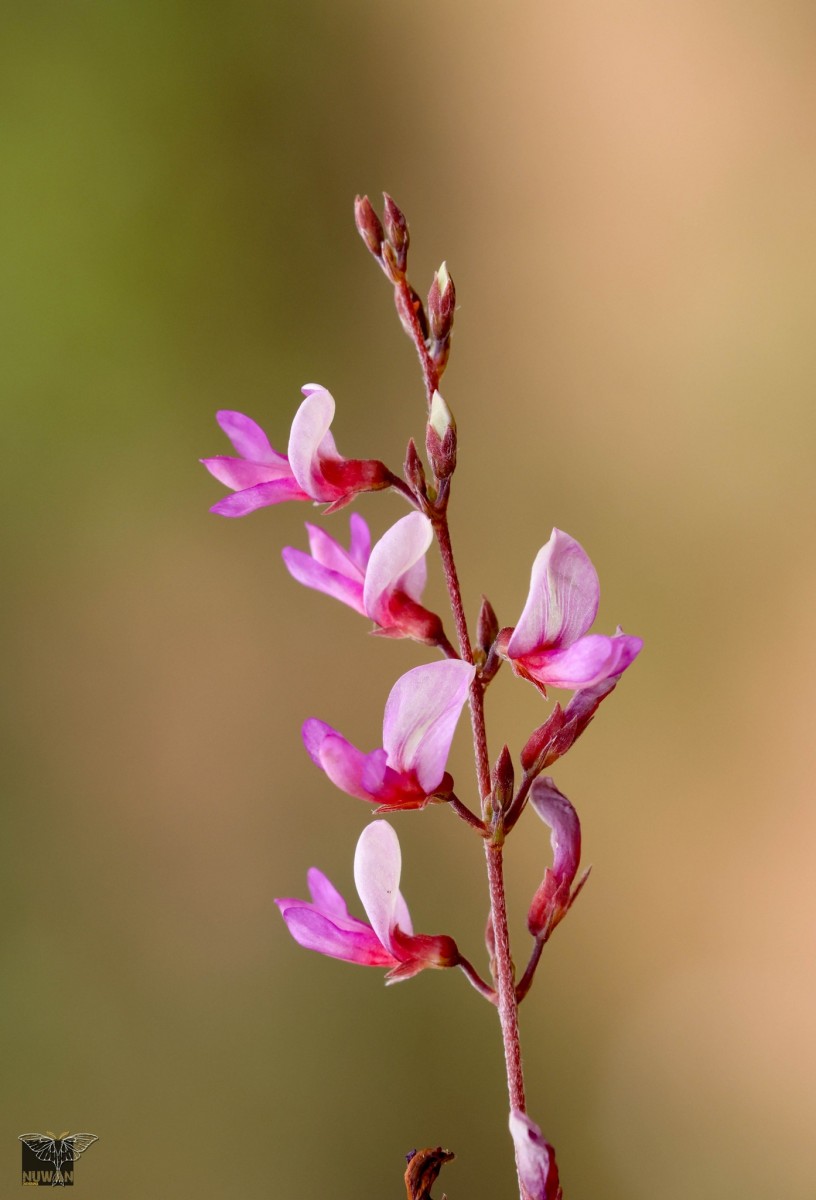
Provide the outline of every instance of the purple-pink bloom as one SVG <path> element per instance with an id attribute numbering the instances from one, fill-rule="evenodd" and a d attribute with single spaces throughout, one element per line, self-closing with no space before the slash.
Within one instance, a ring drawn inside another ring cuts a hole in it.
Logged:
<path id="1" fill-rule="evenodd" d="M 250 418 L 238 412 L 222 411 L 217 414 L 218 421 L 240 457 L 220 456 L 201 460 L 210 472 L 235 493 L 214 504 L 210 511 L 229 517 L 242 516 L 258 508 L 290 500 L 311 500 L 329 504 L 333 510 L 349 502 L 359 492 L 389 487 L 394 478 L 384 464 L 376 460 L 352 460 L 343 458 L 337 451 L 330 429 L 335 410 L 335 401 L 326 389 L 316 384 L 308 384 L 301 389 L 305 397 L 292 421 L 287 456 L 275 451 L 261 428 Z"/>
<path id="2" fill-rule="evenodd" d="M 597 614 L 600 595 L 598 576 L 587 554 L 577 541 L 558 529 L 553 529 L 549 542 L 539 551 L 533 564 L 529 594 L 517 626 L 511 631 L 503 631 L 498 642 L 500 651 L 511 663 L 515 673 L 530 680 L 546 694 L 547 686 L 572 689 L 588 688 L 620 675 L 632 662 L 642 647 L 642 639 L 618 632 L 612 637 L 587 633 Z"/>
<path id="3" fill-rule="evenodd" d="M 544 878 L 533 898 L 528 914 L 528 927 L 532 935 L 545 943 L 556 926 L 564 917 L 584 885 L 589 874 L 587 869 L 573 890 L 573 883 L 579 866 L 581 849 L 581 831 L 579 818 L 573 805 L 555 786 L 552 778 L 541 776 L 533 783 L 530 794 L 530 804 L 551 831 L 551 845 L 553 853 L 553 866 L 545 870 Z"/>
<path id="4" fill-rule="evenodd" d="M 559 1184 L 559 1176 L 553 1148 L 544 1138 L 540 1128 L 523 1112 L 512 1109 L 509 1124 L 515 1147 L 519 1176 L 530 1200 L 562 1200 L 562 1190 Z"/>
<path id="5" fill-rule="evenodd" d="M 298 582 L 338 599 L 374 621 L 379 632 L 394 637 L 408 636 L 435 646 L 443 636 L 441 619 L 419 603 L 427 576 L 425 556 L 433 538 L 431 522 L 423 515 L 414 511 L 398 520 L 371 549 L 370 533 L 364 520 L 356 514 L 352 515 L 350 547 L 348 551 L 317 527 L 307 524 L 311 554 L 289 547 L 284 548 L 282 554 L 287 569 Z"/>
<path id="6" fill-rule="evenodd" d="M 305 747 L 313 760 L 339 788 L 349 794 L 380 806 L 380 811 L 423 808 L 434 796 L 450 794 L 454 783 L 445 768 L 455 729 L 475 673 L 474 667 L 459 660 L 447 660 L 416 667 L 397 680 L 387 700 L 383 722 L 383 747 L 367 754 L 351 744 L 330 726 L 314 718 L 305 721 L 302 732 Z"/>
<path id="7" fill-rule="evenodd" d="M 290 898 L 276 899 L 277 904 L 291 934 L 300 945 L 332 957 L 366 966 L 385 966 L 391 968 L 385 982 L 391 983 L 407 979 L 428 967 L 443 968 L 459 965 L 459 953 L 455 941 L 444 935 L 414 935 L 408 909 L 399 887 L 401 872 L 401 851 L 396 833 L 386 821 L 376 821 L 365 828 L 358 841 L 354 865 L 355 883 L 370 924 L 350 916 L 345 900 L 321 871 L 311 868 L 307 876 L 312 902 Z"/>

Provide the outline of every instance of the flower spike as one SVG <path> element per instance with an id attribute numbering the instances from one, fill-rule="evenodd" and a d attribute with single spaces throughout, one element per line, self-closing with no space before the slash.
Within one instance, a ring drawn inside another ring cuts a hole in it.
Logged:
<path id="1" fill-rule="evenodd" d="M 335 410 L 335 401 L 326 389 L 315 383 L 302 388 L 305 398 L 295 415 L 291 429 L 287 456 L 275 451 L 258 425 L 243 414 L 227 411 L 219 412 L 216 418 L 240 457 L 219 456 L 200 460 L 218 480 L 232 489 L 234 494 L 216 503 L 210 510 L 224 516 L 238 517 L 262 507 L 290 500 L 310 500 L 328 504 L 334 510 L 350 502 L 358 492 L 386 489 L 395 481 L 391 472 L 378 460 L 348 460 L 338 454 L 330 428 Z"/>
<path id="2" fill-rule="evenodd" d="M 376 821 L 365 828 L 358 841 L 354 865 L 355 883 L 370 924 L 350 916 L 345 900 L 322 872 L 313 867 L 307 875 L 312 902 L 289 898 L 275 900 L 291 934 L 300 945 L 328 956 L 362 965 L 390 967 L 386 984 L 407 979 L 427 968 L 457 967 L 460 957 L 456 943 L 446 935 L 414 935 L 408 908 L 399 889 L 401 870 L 401 851 L 396 833 L 386 821 Z"/>
<path id="3" fill-rule="evenodd" d="M 562 531 L 554 529 L 548 542 L 539 552 L 533 564 L 529 594 L 519 621 L 514 630 L 503 631 L 499 640 L 499 650 L 510 662 L 515 673 L 530 680 L 546 695 L 547 686 L 571 689 L 590 688 L 609 679 L 617 679 L 641 651 L 642 640 L 619 632 L 611 637 L 587 633 L 597 614 L 600 595 L 598 576 L 588 556 L 579 543 Z"/>
<path id="4" fill-rule="evenodd" d="M 351 795 L 380 806 L 379 811 L 415 809 L 424 807 L 433 797 L 451 793 L 453 782 L 444 769 L 455 729 L 475 673 L 475 667 L 458 660 L 447 660 L 417 667 L 403 675 L 394 686 L 386 704 L 383 723 L 383 747 L 367 754 L 355 747 L 330 726 L 316 719 L 306 720 L 302 733 L 305 746 L 312 759 L 340 789 Z"/>

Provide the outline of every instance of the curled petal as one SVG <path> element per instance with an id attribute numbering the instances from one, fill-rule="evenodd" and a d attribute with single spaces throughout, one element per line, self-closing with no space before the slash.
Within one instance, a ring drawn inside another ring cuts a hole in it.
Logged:
<path id="1" fill-rule="evenodd" d="M 562 531 L 554 528 L 549 541 L 539 552 L 533 564 L 529 593 L 521 616 L 507 647 L 508 658 L 518 658 L 546 649 L 558 649 L 569 646 L 584 634 L 591 626 L 597 613 L 600 595 L 598 576 L 588 556 L 578 542 Z"/>
<path id="2" fill-rule="evenodd" d="M 573 882 L 579 866 L 581 850 L 581 831 L 579 818 L 571 802 L 555 786 L 551 777 L 541 777 L 532 784 L 530 799 L 533 808 L 551 831 L 551 845 L 553 853 L 553 866 L 545 871 L 544 878 L 533 898 L 528 914 L 528 927 L 533 936 L 546 941 L 572 905 L 588 876 L 588 870 L 573 890 Z"/>
<path id="3" fill-rule="evenodd" d="M 432 794 L 442 781 L 455 729 L 476 668 L 456 659 L 417 667 L 403 675 L 394 686 L 386 704 L 383 726 L 383 744 L 388 756 L 388 765 L 398 772 L 414 772 L 425 794 Z"/>
<path id="4" fill-rule="evenodd" d="M 288 450 L 288 457 L 292 472 L 303 491 L 314 499 L 330 501 L 339 498 L 327 489 L 319 458 L 339 458 L 329 429 L 335 413 L 335 401 L 327 390 L 316 385 L 308 385 L 303 389 L 305 396 L 292 422 Z"/>
<path id="5" fill-rule="evenodd" d="M 520 1179 L 531 1200 L 561 1200 L 562 1195 L 553 1147 L 544 1138 L 540 1129 L 526 1114 L 514 1109 L 511 1113 L 509 1124 L 514 1143 Z"/>

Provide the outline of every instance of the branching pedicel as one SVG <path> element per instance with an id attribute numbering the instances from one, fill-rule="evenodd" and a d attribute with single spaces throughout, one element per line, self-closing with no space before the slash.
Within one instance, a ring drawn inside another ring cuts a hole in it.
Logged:
<path id="1" fill-rule="evenodd" d="M 505 1054 L 512 1136 L 522 1200 L 558 1200 L 562 1196 L 554 1152 L 526 1111 L 517 1010 L 532 985 L 544 945 L 570 909 L 589 872 L 576 881 L 580 857 L 580 823 L 574 807 L 543 772 L 570 749 L 641 649 L 641 640 L 618 631 L 612 636 L 588 633 L 597 613 L 600 587 L 594 567 L 578 542 L 556 528 L 534 560 L 528 597 L 515 628 L 501 628 L 488 601 L 482 603 L 475 643 L 471 643 L 453 556 L 447 514 L 457 450 L 456 424 L 437 387 L 449 356 L 455 304 L 455 288 L 444 264 L 434 277 L 426 307 L 406 277 L 409 238 L 406 217 L 387 195 L 382 223 L 366 197 L 355 201 L 356 228 L 392 285 L 398 315 L 419 356 L 427 399 L 426 450 L 430 479 L 411 440 L 401 478 L 377 460 L 346 459 L 338 453 L 330 428 L 336 405 L 326 388 L 308 384 L 291 427 L 287 454 L 276 452 L 256 422 L 237 412 L 220 412 L 217 419 L 238 454 L 202 460 L 212 474 L 233 491 L 211 510 L 233 518 L 287 500 L 327 503 L 326 515 L 346 505 L 360 492 L 392 489 L 415 510 L 398 520 L 373 548 L 365 520 L 352 514 L 348 550 L 317 526 L 307 524 L 310 551 L 283 549 L 284 564 L 298 582 L 334 597 L 373 621 L 377 632 L 392 637 L 408 637 L 441 653 L 443 659 L 414 668 L 397 680 L 384 706 L 382 746 L 365 753 L 320 719 L 306 720 L 302 735 L 308 754 L 338 788 L 375 806 L 375 813 L 421 809 L 431 803 L 445 803 L 483 840 L 490 896 L 487 942 L 492 984 L 483 979 L 450 936 L 414 934 L 407 906 L 399 890 L 401 855 L 396 832 L 385 820 L 374 820 L 360 834 L 354 861 L 355 882 L 368 923 L 350 915 L 343 897 L 316 867 L 307 872 L 311 901 L 287 898 L 276 901 L 291 934 L 302 946 L 349 962 L 388 968 L 386 983 L 407 979 L 427 968 L 459 967 L 479 993 L 498 1008 Z M 550 829 L 553 860 L 531 902 L 527 923 L 533 942 L 527 968 L 516 981 L 510 953 L 501 849 L 528 804 Z M 490 768 L 482 698 L 504 660 L 546 698 L 548 685 L 573 692 L 565 708 L 558 703 L 521 749 L 519 783 L 507 745 Z M 466 702 L 470 709 L 478 789 L 478 812 L 457 795 L 445 766 L 457 722 Z M 447 639 L 440 617 L 422 606 L 426 553 L 434 539 L 438 543 L 454 621 L 458 649 Z M 428 1151 L 434 1165 L 427 1189 L 445 1158 L 442 1151 Z"/>

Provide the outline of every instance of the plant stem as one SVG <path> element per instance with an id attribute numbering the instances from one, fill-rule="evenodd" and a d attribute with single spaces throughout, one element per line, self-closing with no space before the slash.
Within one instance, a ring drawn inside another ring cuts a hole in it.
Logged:
<path id="1" fill-rule="evenodd" d="M 498 997 L 498 1011 L 502 1033 L 510 1108 L 526 1112 L 526 1105 L 522 1067 L 514 970 L 510 949 L 504 886 L 501 841 L 485 841 L 491 914 L 495 948 L 495 973 Z M 435 517 L 434 526 L 439 546 L 462 659 L 473 665 L 473 657 L 453 554 L 447 517 L 444 511 Z M 491 792 L 489 761 L 486 737 L 482 682 L 476 674 L 470 689 L 470 706 L 477 777 L 483 815 Z M 519 1178 L 519 1195 L 524 1200 L 524 1189 Z"/>

